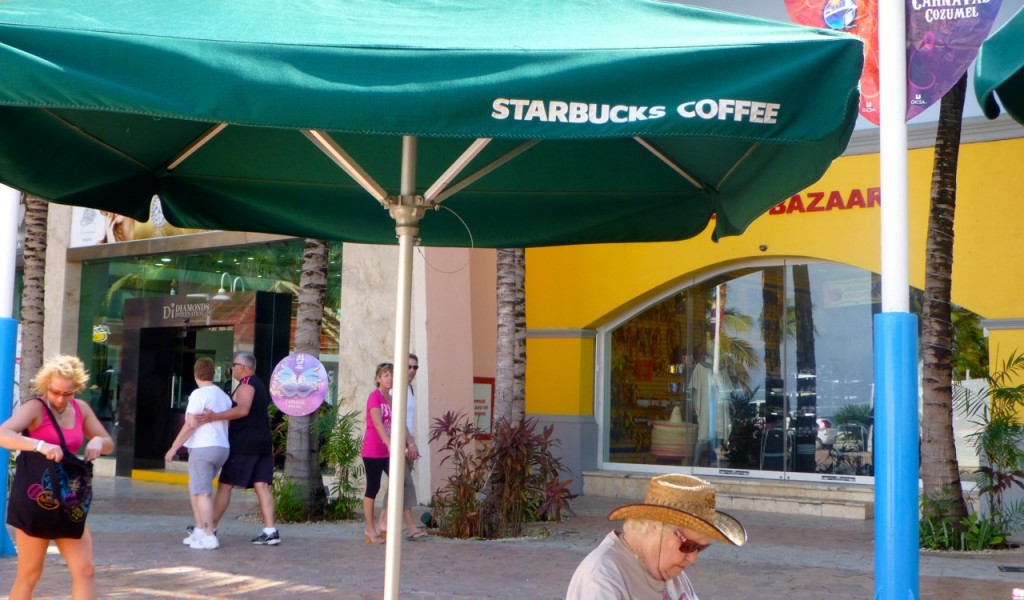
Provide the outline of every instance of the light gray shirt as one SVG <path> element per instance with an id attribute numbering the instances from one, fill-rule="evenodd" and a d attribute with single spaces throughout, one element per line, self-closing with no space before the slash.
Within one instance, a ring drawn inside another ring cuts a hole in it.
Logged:
<path id="1" fill-rule="evenodd" d="M 621 531 L 612 531 L 604 539 L 578 566 L 571 580 L 566 596 L 566 600 L 698 600 L 686 573 L 681 573 L 675 578 L 667 582 L 655 580 L 640 563 L 632 551 L 620 538 Z"/>
<path id="2" fill-rule="evenodd" d="M 407 430 L 410 435 L 415 435 L 414 423 L 415 401 L 415 397 L 413 389 L 410 384 L 407 393 L 407 407 L 406 418 Z M 394 391 L 393 389 L 389 391 L 389 396 L 394 397 Z"/>

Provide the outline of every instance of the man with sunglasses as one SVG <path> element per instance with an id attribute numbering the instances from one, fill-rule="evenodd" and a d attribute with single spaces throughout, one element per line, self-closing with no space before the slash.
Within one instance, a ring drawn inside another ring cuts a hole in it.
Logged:
<path id="1" fill-rule="evenodd" d="M 578 566 L 569 585 L 566 600 L 648 599 L 653 600 L 697 600 L 697 595 L 684 570 L 696 562 L 699 553 L 715 541 L 741 546 L 747 541 L 746 531 L 736 519 L 715 509 L 715 492 L 710 483 L 690 475 L 671 474 L 652 477 L 643 503 L 624 505 L 609 513 L 609 520 L 624 520 L 622 529 L 612 531 Z"/>
<path id="2" fill-rule="evenodd" d="M 214 500 L 213 527 L 214 531 L 229 506 L 233 488 L 255 489 L 263 524 L 262 532 L 251 540 L 252 545 L 276 546 L 282 542 L 275 524 L 275 511 L 273 493 L 273 469 L 272 436 L 268 413 L 268 407 L 271 400 L 267 386 L 255 375 L 256 359 L 252 352 L 240 351 L 235 353 L 232 365 L 232 378 L 239 382 L 232 395 L 233 407 L 226 411 L 215 413 L 207 409 L 196 422 L 210 422 L 220 420 L 229 420 L 229 456 L 220 473 L 217 491 Z"/>

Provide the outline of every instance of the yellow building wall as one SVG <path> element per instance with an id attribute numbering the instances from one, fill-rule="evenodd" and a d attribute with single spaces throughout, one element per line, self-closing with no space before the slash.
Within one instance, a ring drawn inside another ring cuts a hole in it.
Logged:
<path id="1" fill-rule="evenodd" d="M 557 338 L 527 339 L 527 380 L 526 409 L 527 414 L 582 415 L 592 413 L 594 352 L 594 339 L 574 338 Z M 546 381 L 544 386 L 532 386 L 530 381 Z M 559 372 L 562 376 L 552 376 Z"/>
<path id="2" fill-rule="evenodd" d="M 994 371 L 1002 368 L 1003 363 L 1007 360 L 1012 353 L 1019 355 L 1024 353 L 1024 330 L 991 330 L 989 333 L 989 345 L 990 369 Z M 1015 381 L 1018 385 L 1022 381 Z"/>
<path id="3" fill-rule="evenodd" d="M 617 244 L 528 249 L 527 254 L 527 330 L 595 329 L 670 288 L 678 286 L 708 270 L 757 259 L 812 258 L 847 264 L 878 273 L 880 266 L 880 209 L 875 199 L 879 186 L 879 156 L 872 154 L 839 158 L 819 182 L 757 219 L 744 234 L 712 243 L 710 229 L 690 240 L 669 243 Z M 991 320 L 1022 317 L 1018 292 L 1024 273 L 1024 192 L 1016 174 L 1024 160 L 1024 138 L 962 145 L 960 154 L 954 252 L 953 301 Z M 590 415 L 593 410 L 593 353 L 577 340 L 542 338 L 528 341 L 527 411 L 533 413 Z M 933 153 L 931 148 L 910 151 L 908 159 L 909 276 L 911 285 L 922 289 Z M 1024 348 L 1024 339 L 1014 339 L 1014 348 Z"/>

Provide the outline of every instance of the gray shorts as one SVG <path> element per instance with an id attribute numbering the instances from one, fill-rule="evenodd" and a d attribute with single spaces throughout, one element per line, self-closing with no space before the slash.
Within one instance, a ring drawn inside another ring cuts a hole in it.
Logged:
<path id="1" fill-rule="evenodd" d="M 412 474 L 414 463 L 411 461 L 406 461 L 406 465 L 404 482 L 403 509 L 408 508 L 413 508 L 418 506 L 417 497 Z M 386 493 L 384 499 L 385 507 L 387 504 L 388 492 Z M 389 481 L 388 491 L 390 493 L 391 486 Z"/>
<path id="2" fill-rule="evenodd" d="M 229 456 L 229 448 L 217 446 L 189 448 L 188 470 L 189 476 L 189 487 L 191 495 L 213 494 L 213 480 Z"/>

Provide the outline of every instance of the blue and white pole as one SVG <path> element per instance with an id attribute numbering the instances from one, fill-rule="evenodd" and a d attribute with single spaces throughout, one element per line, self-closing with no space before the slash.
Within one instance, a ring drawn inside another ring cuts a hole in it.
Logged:
<path id="1" fill-rule="evenodd" d="M 14 287 L 18 214 L 21 193 L 0 184 L 0 240 L 9 240 L 4 244 L 0 244 L 0 424 L 10 417 L 14 400 L 14 371 L 16 356 L 17 322 L 13 317 Z M 0 503 L 0 558 L 17 556 L 6 527 L 6 491 L 8 487 L 8 478 L 9 450 L 0 449 L 0 489 L 5 491 L 4 502 Z"/>
<path id="2" fill-rule="evenodd" d="M 917 600 L 919 595 L 918 502 L 917 329 L 917 318 L 909 312 L 908 212 L 906 99 L 907 66 L 906 59 L 906 4 L 901 1 L 878 2 L 880 87 L 880 170 L 882 195 L 881 216 L 881 253 L 882 313 L 874 317 L 875 439 L 875 600 Z"/>

